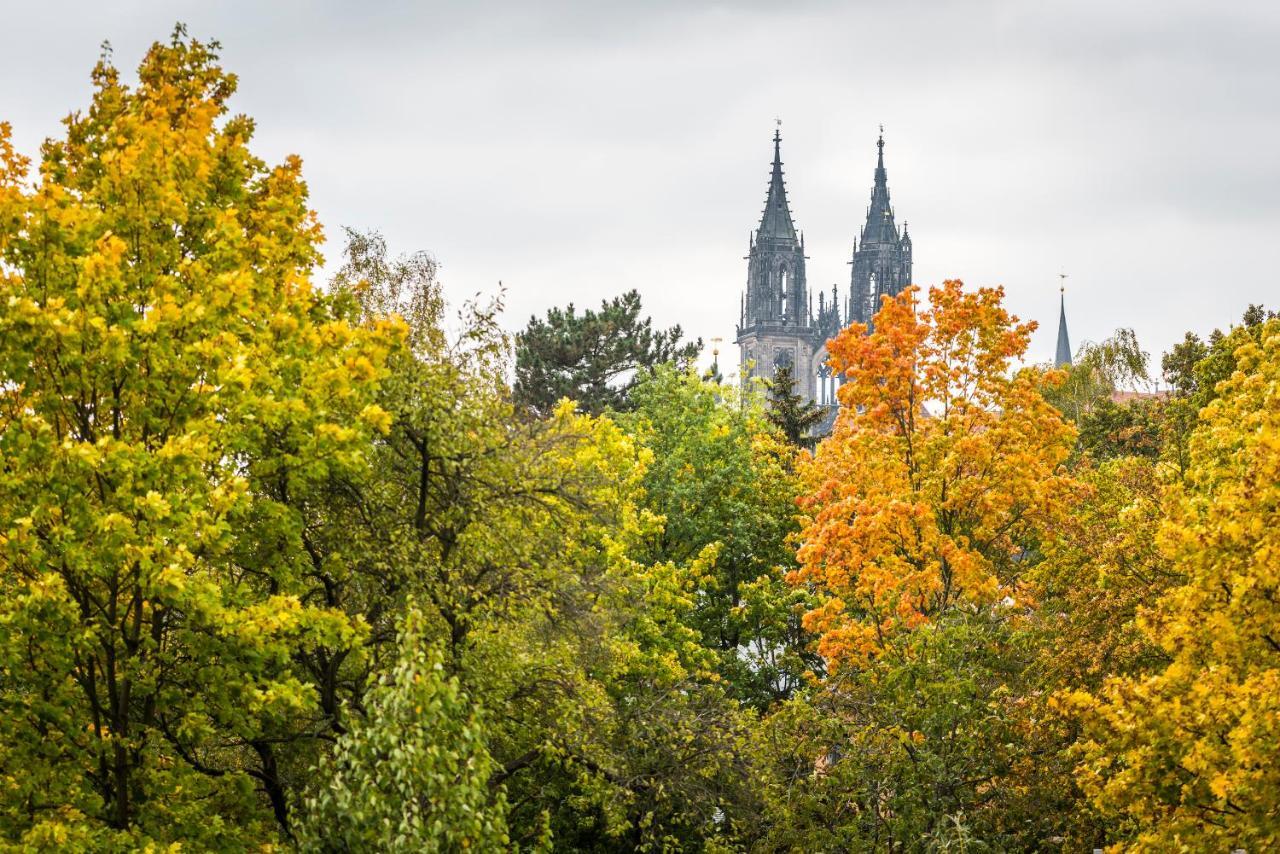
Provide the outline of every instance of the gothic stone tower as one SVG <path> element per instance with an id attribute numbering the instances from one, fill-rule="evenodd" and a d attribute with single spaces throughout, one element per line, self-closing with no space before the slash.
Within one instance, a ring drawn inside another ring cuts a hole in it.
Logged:
<path id="1" fill-rule="evenodd" d="M 753 376 L 772 378 L 777 367 L 789 364 L 796 382 L 795 392 L 810 401 L 815 397 L 815 341 L 817 333 L 811 316 L 806 284 L 804 245 L 803 235 L 797 235 L 787 200 L 780 156 L 780 132 L 775 132 L 771 179 L 760 226 L 749 240 L 747 286 L 740 310 L 737 337 L 744 381 Z"/>
<path id="2" fill-rule="evenodd" d="M 887 175 L 884 163 L 884 142 L 882 133 L 877 142 L 878 158 L 870 204 L 860 238 L 855 236 L 852 261 L 852 276 L 847 321 L 870 325 L 884 295 L 898 295 L 912 280 L 912 246 L 905 222 L 900 236 L 896 226 L 887 183 Z"/>

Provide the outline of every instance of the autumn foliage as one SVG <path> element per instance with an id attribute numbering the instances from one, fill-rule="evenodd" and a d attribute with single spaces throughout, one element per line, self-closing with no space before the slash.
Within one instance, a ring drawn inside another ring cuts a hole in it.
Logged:
<path id="1" fill-rule="evenodd" d="M 257 827 L 235 778 L 258 779 L 280 818 L 286 809 L 276 765 L 279 749 L 297 737 L 314 692 L 291 671 L 291 657 L 320 644 L 355 642 L 363 627 L 308 596 L 295 507 L 328 481 L 360 470 L 368 444 L 386 425 L 373 396 L 403 325 L 393 317 L 362 328 L 350 323 L 350 304 L 317 291 L 310 280 L 320 237 L 296 156 L 270 167 L 247 150 L 253 122 L 227 115 L 226 101 L 236 87 L 207 46 L 178 39 L 150 50 L 131 89 L 106 62 L 96 67 L 93 107 L 66 120 L 66 138 L 47 142 L 36 177 L 11 153 L 0 170 L 0 250 L 5 272 L 0 284 L 0 605 L 3 714 L 0 760 L 6 821 L 33 845 L 57 843 L 65 820 L 92 815 L 120 846 L 162 829 L 224 845 L 236 832 L 201 815 L 210 806 Z"/>
<path id="2" fill-rule="evenodd" d="M 644 341 L 612 341 L 607 315 L 547 314 L 561 324 L 541 343 L 503 331 L 501 296 L 466 304 L 450 322 L 436 260 L 424 252 L 394 257 L 379 234 L 349 229 L 335 275 L 318 282 L 322 234 L 296 156 L 271 166 L 252 152 L 254 121 L 230 110 L 236 84 L 211 45 L 177 32 L 148 51 L 131 85 L 106 58 L 94 68 L 92 99 L 31 164 L 0 122 L 0 848 L 27 851 L 878 851 L 1275 850 L 1280 840 L 1280 321 L 1251 306 L 1239 327 L 1185 340 L 1163 362 L 1173 395 L 1137 405 L 1108 399 L 1119 385 L 1144 379 L 1149 359 L 1130 330 L 1090 348 L 1069 373 L 1025 364 L 1033 325 L 1008 314 L 1000 288 L 965 289 L 959 280 L 885 299 L 872 328 L 849 327 L 827 345 L 841 384 L 833 432 L 813 446 L 826 417 L 789 392 L 697 374 L 675 329 L 656 336 L 632 294 L 619 315 Z"/>
<path id="3" fill-rule="evenodd" d="M 1040 393 L 1049 378 L 1033 369 L 1009 373 L 1011 363 L 1025 354 L 1032 323 L 1020 323 L 1002 308 L 999 288 L 966 292 L 958 280 L 930 290 L 924 306 L 915 287 L 885 302 L 871 333 L 855 324 L 829 343 L 832 365 L 847 379 L 840 389 L 841 412 L 833 432 L 804 470 L 809 493 L 802 501 L 806 516 L 794 581 L 813 585 L 825 595 L 823 605 L 806 616 L 806 624 L 821 635 L 819 648 L 830 661 L 855 663 L 875 655 L 895 631 L 914 628 L 961 604 L 986 607 L 1006 598 L 1014 604 L 1024 595 L 1018 570 L 1029 549 L 1063 511 L 1074 485 L 1061 466 L 1069 452 L 1074 431 Z"/>
<path id="4" fill-rule="evenodd" d="M 1280 417 L 1275 406 L 1280 389 L 1280 324 L 1273 320 L 1262 328 L 1259 342 L 1247 342 L 1233 352 L 1237 370 L 1218 389 L 1220 396 L 1201 411 L 1201 425 L 1191 440 L 1191 466 L 1185 482 L 1172 485 L 1167 500 L 1168 514 L 1159 533 L 1159 549 L 1184 580 L 1138 616 L 1137 626 L 1168 658 L 1168 664 L 1151 674 L 1112 679 L 1093 695 L 1077 692 L 1068 698 L 1087 721 L 1082 783 L 1105 810 L 1132 820 L 1137 828 L 1134 850 L 1161 851 L 1188 845 L 1198 848 L 1269 850 L 1280 844 L 1280 822 L 1275 795 L 1280 789 L 1280 539 L 1275 516 L 1280 496 Z"/>

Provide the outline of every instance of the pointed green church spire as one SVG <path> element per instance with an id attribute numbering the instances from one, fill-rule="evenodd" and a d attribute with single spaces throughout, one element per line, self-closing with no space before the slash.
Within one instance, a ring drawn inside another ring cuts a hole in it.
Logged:
<path id="1" fill-rule="evenodd" d="M 1065 313 L 1065 283 L 1060 288 L 1060 316 L 1056 351 L 1054 364 L 1056 368 L 1066 367 L 1072 365 L 1072 358 Z M 1065 280 L 1066 274 L 1060 274 L 1061 279 Z"/>

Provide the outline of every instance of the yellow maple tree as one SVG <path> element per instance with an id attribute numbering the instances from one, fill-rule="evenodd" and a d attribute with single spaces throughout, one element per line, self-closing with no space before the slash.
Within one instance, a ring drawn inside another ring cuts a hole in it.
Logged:
<path id="1" fill-rule="evenodd" d="M 310 284 L 321 236 L 296 156 L 272 167 L 251 152 L 252 119 L 228 110 L 236 79 L 220 66 L 215 45 L 188 38 L 180 29 L 146 53 L 132 87 L 106 58 L 94 68 L 91 104 L 66 118 L 64 136 L 45 141 L 35 176 L 0 124 L 0 672 L 0 827 L 4 836 L 30 849 L 149 848 L 179 839 L 198 849 L 243 849 L 253 840 L 288 834 L 289 808 L 282 757 L 292 743 L 309 742 L 319 706 L 316 690 L 297 676 L 296 659 L 318 646 L 358 645 L 366 627 L 310 595 L 301 511 L 334 480 L 363 474 L 372 442 L 390 426 L 374 398 L 388 355 L 404 335 L 396 318 L 358 327 L 349 297 L 325 295 Z"/>
<path id="2" fill-rule="evenodd" d="M 1221 395 L 1203 409 L 1190 446 L 1190 465 L 1184 482 L 1172 486 L 1159 539 L 1161 551 L 1187 579 L 1137 618 L 1139 626 L 1172 660 L 1155 675 L 1112 679 L 1095 696 L 1078 691 L 1065 700 L 1086 722 L 1080 782 L 1103 811 L 1130 820 L 1134 835 L 1116 846 L 1132 850 L 1273 850 L 1280 845 L 1280 816 L 1275 795 L 1280 789 L 1280 527 L 1275 524 L 1280 490 L 1280 321 L 1272 320 L 1259 338 L 1236 349 L 1237 371 L 1217 388 Z"/>

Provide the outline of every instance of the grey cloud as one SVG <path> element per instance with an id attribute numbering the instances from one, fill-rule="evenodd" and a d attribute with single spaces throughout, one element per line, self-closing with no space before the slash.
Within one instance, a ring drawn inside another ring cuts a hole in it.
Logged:
<path id="1" fill-rule="evenodd" d="M 1227 324 L 1251 301 L 1279 304 L 1280 152 L 1280 8 L 1273 3 L 1087 2 L 524 3 L 161 3 L 26 5 L 9 11 L 0 38 L 0 119 L 11 120 L 27 152 L 88 98 L 88 71 L 104 38 L 127 68 L 180 18 L 197 37 L 217 37 L 242 84 L 235 106 L 259 119 L 258 148 L 270 159 L 302 153 L 316 208 L 332 236 L 344 225 L 381 228 L 399 249 L 431 249 L 457 299 L 506 282 L 512 326 L 553 304 L 592 302 L 634 286 L 661 323 L 681 323 L 692 335 L 730 337 L 746 269 L 741 257 L 765 194 L 773 116 L 782 116 L 787 180 L 797 224 L 806 231 L 811 287 L 845 286 L 849 245 L 870 193 L 876 126 L 885 123 L 890 183 L 899 218 L 910 221 L 921 282 L 959 275 L 974 284 L 1005 283 L 1013 310 L 1046 322 L 1035 343 L 1037 359 L 1053 353 L 1057 273 L 1066 269 L 1073 340 L 1096 339 L 1129 325 L 1156 354 L 1191 329 Z"/>

